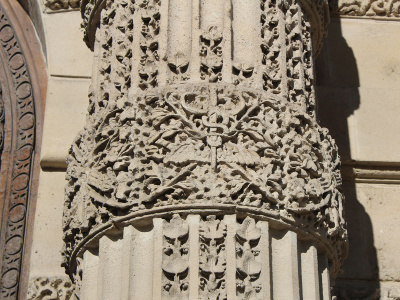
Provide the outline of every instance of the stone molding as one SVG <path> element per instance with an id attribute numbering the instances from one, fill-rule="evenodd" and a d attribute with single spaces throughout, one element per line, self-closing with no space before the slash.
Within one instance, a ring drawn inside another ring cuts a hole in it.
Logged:
<path id="1" fill-rule="evenodd" d="M 2 101 L 1 113 L 4 124 L 3 144 L 2 145 L 0 181 L 1 186 L 0 197 L 0 208 L 2 213 L 0 258 L 1 272 L 0 298 L 9 299 L 23 299 L 27 283 L 25 278 L 28 274 L 27 265 L 29 261 L 29 255 L 32 221 L 31 213 L 35 206 L 36 189 L 38 165 L 38 155 L 40 147 L 42 112 L 42 98 L 45 94 L 46 80 L 39 86 L 38 81 L 43 79 L 42 66 L 43 61 L 40 54 L 32 54 L 29 49 L 36 39 L 31 37 L 33 27 L 29 21 L 20 21 L 19 18 L 27 18 L 19 4 L 2 1 L 0 7 L 0 80 Z M 32 62 L 35 57 L 35 67 L 32 66 Z M 31 48 L 36 49 L 35 45 Z"/>
<path id="2" fill-rule="evenodd" d="M 16 98 L 16 114 L 12 117 L 17 123 L 17 129 L 13 135 L 16 139 L 16 144 L 8 147 L 13 147 L 16 151 L 15 155 L 9 163 L 11 163 L 12 174 L 10 184 L 11 188 L 5 195 L 5 201 L 8 201 L 6 217 L 3 221 L 6 228 L 4 251 L 2 263 L 2 274 L 1 295 L 6 298 L 16 296 L 18 289 L 19 274 L 22 258 L 26 217 L 26 212 L 28 208 L 32 154 L 34 150 L 35 134 L 35 112 L 31 81 L 24 57 L 13 29 L 1 7 L 0 8 L 0 43 L 5 59 L 5 63 L 12 77 L 12 82 L 10 82 L 11 93 L 15 94 Z M 7 168 L 7 165 L 2 160 L 2 167 Z"/>
<path id="3" fill-rule="evenodd" d="M 365 162 L 342 162 L 342 171 L 341 171 L 343 180 L 346 181 L 361 183 L 392 184 L 400 184 L 400 166 L 395 162 L 376 162 L 372 164 Z"/>

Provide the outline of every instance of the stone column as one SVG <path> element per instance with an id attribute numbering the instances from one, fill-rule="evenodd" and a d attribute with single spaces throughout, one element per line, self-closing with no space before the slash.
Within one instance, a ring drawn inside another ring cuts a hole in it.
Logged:
<path id="1" fill-rule="evenodd" d="M 330 280 L 335 278 L 347 249 L 339 159 L 336 146 L 326 129 L 319 127 L 315 117 L 313 56 L 320 49 L 328 18 L 327 1 L 301 0 L 136 0 L 85 0 L 81 6 L 86 43 L 94 52 L 94 65 L 87 124 L 74 142 L 69 154 L 64 222 L 65 242 L 65 266 L 76 286 L 75 292 L 83 299 L 330 299 Z"/>

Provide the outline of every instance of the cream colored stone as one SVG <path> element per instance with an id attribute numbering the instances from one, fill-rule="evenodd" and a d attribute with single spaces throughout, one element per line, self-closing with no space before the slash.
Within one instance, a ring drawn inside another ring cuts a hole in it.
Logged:
<path id="1" fill-rule="evenodd" d="M 398 55 L 400 22 L 392 22 L 350 19 L 333 19 L 329 29 L 327 48 L 320 56 L 325 60 L 319 83 L 318 96 L 322 124 L 328 127 L 338 142 L 342 158 L 347 161 L 353 160 L 369 163 L 372 169 L 374 162 L 399 163 L 400 153 L 397 148 L 400 143 L 398 114 L 400 110 L 398 102 L 400 60 Z M 399 284 L 391 280 L 400 280 L 397 255 L 399 247 L 398 221 L 398 187 L 394 185 L 360 184 L 355 191 L 351 185 L 345 190 L 350 242 L 350 256 L 345 264 L 343 278 L 347 278 L 350 285 L 362 280 L 373 287 L 369 297 L 374 294 L 375 279 L 385 280 L 377 284 L 381 289 L 381 300 L 400 299 Z M 42 156 L 42 166 L 50 168 L 65 168 L 65 158 L 71 141 L 83 126 L 86 112 L 88 81 L 75 80 L 50 78 Z M 39 194 L 31 268 L 32 276 L 61 276 L 64 272 L 59 268 L 60 260 L 57 256 L 60 248 L 61 228 L 60 224 L 63 186 L 56 180 L 63 181 L 64 173 L 50 173 L 42 172 L 39 189 Z M 79 29 L 80 12 L 70 12 L 44 15 L 48 53 L 49 74 L 57 76 L 91 77 L 92 55 L 82 42 L 82 35 Z M 147 236 L 144 243 L 137 242 L 130 244 L 136 247 L 147 245 L 139 253 L 149 254 L 144 259 L 146 263 L 154 257 L 154 275 L 150 280 L 147 275 L 134 276 L 133 284 L 153 281 L 152 291 L 154 299 L 161 299 L 162 271 L 162 252 L 147 253 L 149 241 Z M 174 45 L 161 45 L 164 40 L 160 39 L 160 58 L 179 68 L 184 67 L 188 57 L 178 55 L 190 48 L 193 53 L 199 53 L 199 43 Z M 358 5 L 368 3 L 368 9 L 374 15 L 389 12 L 393 18 L 397 2 L 385 2 L 383 11 L 379 6 L 382 1 L 353 1 Z M 330 300 L 329 289 L 329 275 L 327 269 L 320 269 L 320 281 L 324 287 L 322 299 Z M 90 287 L 84 291 L 83 299 L 97 299 L 93 290 L 97 288 L 97 276 L 92 276 L 85 284 Z M 163 249 L 161 228 L 163 220 L 155 219 L 154 249 Z M 201 22 L 204 31 L 208 29 L 205 24 L 217 23 L 221 27 L 225 26 L 221 18 L 213 19 L 212 14 L 206 14 L 201 21 L 193 17 L 192 22 Z M 239 74 L 234 80 L 246 82 L 243 71 L 251 72 L 253 66 L 244 66 L 240 63 L 232 65 Z M 182 75 L 173 75 L 164 65 L 160 70 L 160 82 L 174 81 Z M 231 282 L 227 285 L 232 296 L 237 292 L 234 283 L 236 275 L 236 265 L 228 264 Z M 259 20 L 255 18 L 248 22 L 235 18 L 240 10 L 234 10 L 236 27 L 246 32 L 249 23 Z M 200 65 L 200 60 L 190 60 L 192 80 L 199 81 L 201 77 L 196 73 Z M 224 80 L 230 80 L 230 57 L 225 53 Z M 96 265 L 98 256 L 92 254 L 88 260 L 84 259 L 88 269 L 96 269 L 90 263 L 93 257 Z M 245 62 L 249 56 L 235 48 L 235 56 Z M 229 234 L 229 247 L 235 247 L 235 231 L 231 230 Z M 187 38 L 188 28 L 182 28 L 172 22 L 173 26 Z M 197 280 L 192 275 L 198 271 L 191 268 L 190 272 L 189 287 Z M 214 12 L 218 11 L 218 5 L 211 1 L 209 10 Z M 196 236 L 192 235 L 190 239 L 190 248 L 196 247 Z M 169 7 L 162 1 L 161 13 L 165 14 Z M 236 227 L 236 219 L 231 217 L 230 228 Z M 191 266 L 198 258 L 192 255 L 189 259 Z M 133 65 L 132 72 L 136 72 L 140 62 L 136 60 L 137 65 Z M 163 25 L 168 24 L 168 18 L 160 18 Z M 137 259 L 132 269 L 141 267 Z M 131 266 L 124 265 L 126 271 L 131 273 Z M 219 75 L 210 71 L 210 75 L 217 79 Z M 230 255 L 231 262 L 236 258 L 233 251 Z M 323 265 L 325 257 L 321 256 L 319 266 Z M 190 288 L 190 295 L 195 295 L 196 289 Z M 183 35 L 174 34 L 174 38 L 179 40 Z M 254 84 L 258 89 L 261 85 L 261 81 Z M 192 30 L 192 34 L 200 34 L 200 31 Z M 250 36 L 243 36 L 253 42 Z M 137 43 L 133 49 L 139 50 Z M 265 279 L 265 272 L 260 275 Z M 137 295 L 137 290 L 130 293 Z M 140 37 L 139 31 L 135 41 Z M 270 245 L 264 241 L 263 246 Z"/>
<path id="2" fill-rule="evenodd" d="M 380 291 L 381 289 L 380 295 L 381 293 L 381 300 L 399 300 L 400 298 L 400 283 L 391 281 L 393 282 L 388 281 L 390 282 L 382 282 L 381 284 Z"/>
<path id="3" fill-rule="evenodd" d="M 400 90 L 398 87 L 399 78 L 397 85 L 387 89 L 383 88 L 362 88 L 359 90 L 361 99 L 359 108 L 354 113 L 354 118 L 351 125 L 355 137 L 356 151 L 355 159 L 361 161 L 400 162 L 400 153 L 398 145 L 400 145 L 400 124 L 399 119 L 400 103 L 399 98 Z M 398 63 L 393 65 L 394 68 L 399 67 L 399 75 L 400 73 L 400 59 Z"/>
<path id="4" fill-rule="evenodd" d="M 170 221 L 159 218 L 133 223 L 100 238 L 98 253 L 94 248 L 85 251 L 82 263 L 78 266 L 82 279 L 78 296 L 81 300 L 96 299 L 136 299 L 140 300 L 163 299 L 175 299 L 179 296 L 184 299 L 248 299 L 249 295 L 267 300 L 276 299 L 327 299 L 330 287 L 326 256 L 317 254 L 324 250 L 315 246 L 313 240 L 298 240 L 297 234 L 292 231 L 270 228 L 267 221 L 256 221 L 249 217 L 240 221 L 233 214 L 219 217 L 212 215 L 201 217 L 197 214 L 188 215 L 186 220 L 175 214 Z M 301 289 L 297 276 L 302 276 Z"/>
<path id="5" fill-rule="evenodd" d="M 70 145 L 70 140 L 75 138 L 78 131 L 82 128 L 85 121 L 86 110 L 88 103 L 87 96 L 90 81 L 81 79 L 69 79 L 51 78 L 48 83 L 48 87 L 44 128 L 41 158 L 41 166 L 44 168 L 66 168 L 66 159 Z"/>
<path id="6" fill-rule="evenodd" d="M 345 189 L 346 197 L 346 214 L 352 217 L 348 219 L 349 241 L 349 256 L 346 261 L 344 267 L 345 272 L 339 277 L 361 280 L 379 280 L 396 281 L 400 280 L 400 262 L 397 256 L 398 250 L 400 247 L 400 232 L 398 229 L 400 218 L 398 214 L 398 197 L 400 189 L 397 185 L 363 184 L 356 184 L 356 191 L 352 185 L 348 184 Z"/>
<path id="7" fill-rule="evenodd" d="M 344 226 L 339 159 L 336 146 L 327 131 L 316 123 L 313 56 L 319 49 L 327 18 L 327 1 L 289 1 L 283 4 L 275 1 L 219 1 L 146 0 L 135 2 L 116 0 L 105 2 L 81 2 L 86 44 L 94 51 L 94 64 L 88 113 L 85 126 L 73 143 L 68 160 L 64 223 L 64 254 L 68 273 L 74 278 L 77 293 L 89 299 L 88 291 L 96 280 L 81 281 L 80 272 L 85 276 L 85 251 L 99 252 L 96 297 L 104 300 L 130 297 L 148 299 L 316 299 L 329 294 L 329 281 L 320 280 L 320 269 L 327 276 L 336 277 L 341 262 L 346 255 L 346 230 Z M 329 260 L 331 268 L 318 268 L 318 251 Z M 140 221 L 149 228 L 145 235 L 136 227 Z M 298 243 L 298 239 L 307 239 L 305 249 Z M 146 292 L 140 292 L 143 285 L 150 287 Z M 142 269 L 144 261 L 151 269 Z M 301 287 L 301 274 L 305 283 Z"/>
<path id="8" fill-rule="evenodd" d="M 43 20 L 45 29 L 47 48 L 47 61 L 49 74 L 53 76 L 65 76 L 90 77 L 92 73 L 92 69 L 93 55 L 83 42 L 83 34 L 80 28 L 81 16 L 79 10 L 66 13 L 48 14 L 44 15 Z"/>
<path id="9" fill-rule="evenodd" d="M 322 125 L 331 128 L 332 137 L 337 141 L 342 160 L 347 160 L 379 162 L 389 163 L 394 162 L 400 162 L 400 151 L 397 150 L 400 143 L 400 122 L 396 122 L 400 108 L 400 103 L 397 98 L 400 91 L 396 86 L 390 89 L 380 88 L 344 88 L 319 86 L 317 90 L 319 99 L 319 115 Z"/>
<path id="10" fill-rule="evenodd" d="M 30 264 L 30 278 L 45 276 L 48 277 L 65 277 L 65 272 L 61 265 L 62 258 L 60 251 L 62 247 L 62 222 L 61 222 L 63 211 L 64 194 L 65 176 L 65 172 L 49 172 L 41 171 L 40 176 L 39 190 L 36 207 L 35 218 L 35 224 L 33 232 L 33 240 Z"/>
<path id="11" fill-rule="evenodd" d="M 325 79 L 325 83 L 335 87 L 357 87 L 383 89 L 392 89 L 397 88 L 400 77 L 400 58 L 395 49 L 400 49 L 400 41 L 398 38 L 398 33 L 400 29 L 400 22 L 348 19 L 337 19 L 333 18 L 328 29 L 329 34 L 325 41 L 324 52 L 320 55 L 325 55 L 328 62 L 326 66 L 327 70 L 329 83 Z"/>

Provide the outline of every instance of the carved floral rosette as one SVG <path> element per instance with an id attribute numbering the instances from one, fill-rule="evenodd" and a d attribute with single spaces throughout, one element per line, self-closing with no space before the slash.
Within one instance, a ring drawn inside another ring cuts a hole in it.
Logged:
<path id="1" fill-rule="evenodd" d="M 103 108 L 95 114 L 89 116 L 85 131 L 80 134 L 72 146 L 68 160 L 66 199 L 64 214 L 64 229 L 66 246 L 64 252 L 66 263 L 90 234 L 139 215 L 147 215 L 189 209 L 205 213 L 209 210 L 235 211 L 276 220 L 287 226 L 315 235 L 331 248 L 336 272 L 340 262 L 344 258 L 346 250 L 346 234 L 343 216 L 343 200 L 341 192 L 340 162 L 336 146 L 326 129 L 322 128 L 308 115 L 299 111 L 298 107 L 273 94 L 221 84 L 205 85 L 188 85 L 182 86 L 172 86 L 139 94 L 133 99 L 122 99 Z"/>

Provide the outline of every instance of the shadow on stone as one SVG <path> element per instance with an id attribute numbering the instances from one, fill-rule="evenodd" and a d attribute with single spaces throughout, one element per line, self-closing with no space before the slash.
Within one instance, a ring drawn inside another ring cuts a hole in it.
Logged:
<path id="1" fill-rule="evenodd" d="M 316 61 L 316 69 L 318 108 L 320 122 L 322 126 L 329 128 L 338 145 L 343 165 L 351 166 L 354 162 L 352 158 L 348 119 L 360 106 L 359 83 L 359 77 L 356 58 L 342 35 L 341 20 L 333 17 L 328 29 L 329 36 L 325 40 L 324 47 Z M 345 215 L 348 227 L 349 245 L 349 254 L 342 268 L 343 272 L 338 276 L 333 292 L 337 300 L 364 299 L 379 299 L 380 288 L 377 255 L 375 247 L 371 219 L 358 199 L 355 183 L 353 179 L 345 179 L 343 186 L 343 191 L 346 198 L 345 205 Z"/>

